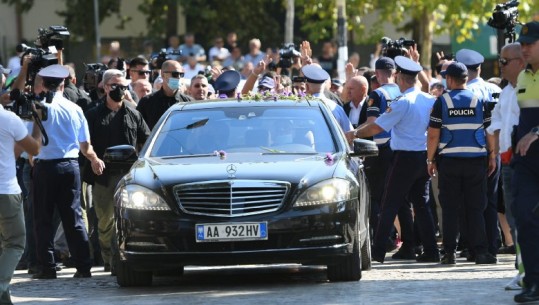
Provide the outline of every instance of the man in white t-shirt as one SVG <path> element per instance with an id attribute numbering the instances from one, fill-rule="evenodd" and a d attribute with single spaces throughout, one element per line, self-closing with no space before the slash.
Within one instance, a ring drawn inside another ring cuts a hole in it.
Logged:
<path id="1" fill-rule="evenodd" d="M 27 129 L 20 118 L 17 117 L 14 113 L 7 111 L 0 104 L 0 144 L 0 188 L 0 238 L 2 250 L 0 256 L 0 304 L 11 304 L 9 286 L 14 271 L 24 250 L 25 244 L 25 228 L 22 195 L 16 176 L 16 159 L 23 150 L 32 155 L 36 155 L 39 153 L 40 143 L 35 139 L 40 139 L 41 135 L 36 123 L 31 136 L 29 135 Z"/>

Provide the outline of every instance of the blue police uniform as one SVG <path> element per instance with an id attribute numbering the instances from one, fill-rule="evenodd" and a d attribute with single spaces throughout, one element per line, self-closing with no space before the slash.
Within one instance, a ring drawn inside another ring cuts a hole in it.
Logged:
<path id="1" fill-rule="evenodd" d="M 35 158 L 33 199 L 34 197 L 34 222 L 36 230 L 36 253 L 41 270 L 34 278 L 56 278 L 53 242 L 54 234 L 57 228 L 53 226 L 53 215 L 56 208 L 62 222 L 71 255 L 78 272 L 85 274 L 90 273 L 91 263 L 87 232 L 82 219 L 82 213 L 80 201 L 81 183 L 78 161 L 79 147 L 79 142 L 89 142 L 90 137 L 87 123 L 81 108 L 63 97 L 61 93 L 56 92 L 51 103 L 44 103 L 48 114 L 47 120 L 43 121 L 43 126 L 48 135 L 49 141 L 48 145 L 42 147 L 40 152 Z M 63 72 L 56 64 L 41 70 L 39 74 L 45 81 L 48 77 L 62 78 Z"/>
<path id="2" fill-rule="evenodd" d="M 441 129 L 439 142 L 437 163 L 439 178 L 439 199 L 442 207 L 443 227 L 443 244 L 446 255 L 452 255 L 452 259 L 442 260 L 442 263 L 454 264 L 454 256 L 457 247 L 459 210 L 463 209 L 468 224 L 468 228 L 461 228 L 462 232 L 466 231 L 470 244 L 476 255 L 476 263 L 496 263 L 495 257 L 487 257 L 487 240 L 485 228 L 485 221 L 483 213 L 487 204 L 486 189 L 487 154 L 485 129 L 490 122 L 490 113 L 483 102 L 469 90 L 463 89 L 461 90 L 452 90 L 438 98 L 434 105 L 429 124 L 431 128 Z"/>
<path id="3" fill-rule="evenodd" d="M 391 163 L 387 174 L 384 193 L 382 199 L 380 216 L 372 249 L 372 256 L 375 261 L 383 262 L 385 254 L 385 243 L 390 233 L 396 215 L 399 209 L 411 201 L 415 212 L 417 228 L 424 246 L 424 254 L 418 257 L 418 261 L 440 261 L 436 242 L 434 224 L 431 212 L 427 203 L 428 199 L 429 179 L 426 166 L 426 132 L 430 114 L 434 101 L 434 97 L 422 92 L 417 87 L 411 87 L 403 92 L 402 96 L 391 104 L 384 113 L 374 122 L 386 131 L 391 130 L 390 146 L 393 151 Z M 422 67 L 407 58 L 398 55 L 395 60 L 399 73 L 415 75 L 421 71 Z"/>
<path id="4" fill-rule="evenodd" d="M 330 109 L 332 113 L 344 132 L 352 131 L 352 125 L 350 121 L 343 108 L 339 105 L 333 101 L 329 99 L 322 94 L 317 92 L 312 94 L 312 95 L 321 99 L 324 101 L 326 106 Z M 319 84 L 323 83 L 330 78 L 329 74 L 321 68 L 315 65 L 307 65 L 302 67 L 302 71 L 308 83 Z"/>
<path id="5" fill-rule="evenodd" d="M 485 222 L 487 234 L 489 253 L 496 255 L 500 244 L 497 212 L 498 190 L 498 184 L 500 175 L 501 161 L 499 155 L 496 160 L 497 164 L 495 172 L 487 178 L 487 206 L 484 213 Z M 475 79 L 470 79 L 467 83 L 467 88 L 471 91 L 487 104 L 492 111 L 502 89 L 493 84 L 486 82 L 478 75 Z M 462 63 L 466 66 L 468 70 L 477 70 L 484 61 L 484 57 L 476 51 L 468 49 L 461 49 L 456 53 L 455 57 L 457 61 Z M 462 234 L 461 238 L 466 242 L 466 234 Z M 462 227 L 466 227 L 464 222 Z M 473 259 L 473 252 L 471 256 Z"/>

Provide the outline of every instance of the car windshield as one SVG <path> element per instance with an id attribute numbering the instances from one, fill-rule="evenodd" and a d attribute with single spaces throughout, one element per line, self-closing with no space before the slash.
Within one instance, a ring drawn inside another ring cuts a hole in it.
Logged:
<path id="1" fill-rule="evenodd" d="M 272 107 L 253 106 L 249 107 L 217 108 L 178 111 L 171 113 L 157 135 L 150 152 L 150 157 L 180 157 L 212 155 L 217 152 L 231 153 L 238 152 L 255 152 L 269 154 L 307 154 L 330 153 L 335 152 L 335 144 L 326 120 L 319 108 L 293 107 Z"/>

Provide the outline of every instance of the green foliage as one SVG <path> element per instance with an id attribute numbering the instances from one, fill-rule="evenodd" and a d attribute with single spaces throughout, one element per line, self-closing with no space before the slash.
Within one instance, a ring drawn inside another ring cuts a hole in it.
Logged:
<path id="1" fill-rule="evenodd" d="M 94 8 L 93 1 L 89 0 L 66 0 L 65 10 L 55 12 L 60 16 L 65 18 L 65 23 L 63 24 L 67 27 L 74 38 L 81 38 L 89 40 L 95 39 L 94 20 Z M 99 24 L 106 18 L 113 16 L 118 20 L 117 28 L 123 29 L 126 22 L 130 21 L 131 17 L 121 15 L 120 8 L 121 0 L 99 0 Z"/>
<path id="2" fill-rule="evenodd" d="M 178 9 L 178 0 L 145 0 L 140 4 L 138 6 L 138 10 L 146 16 L 146 22 L 148 30 L 147 36 L 152 39 L 161 40 L 167 36 L 171 35 L 170 30 L 166 29 L 168 24 L 173 23 L 173 29 L 176 29 L 177 20 L 168 20 L 172 12 Z"/>
<path id="3" fill-rule="evenodd" d="M 23 13 L 29 11 L 32 7 L 34 3 L 34 0 L 1 0 L 2 3 L 14 6 L 19 10 L 19 13 Z"/>
<path id="4" fill-rule="evenodd" d="M 262 48 L 271 46 L 278 47 L 282 44 L 284 37 L 284 14 L 285 6 L 281 0 L 225 0 L 182 0 L 181 4 L 184 9 L 184 13 L 186 17 L 187 31 L 192 32 L 196 35 L 197 42 L 208 46 L 213 45 L 214 38 L 218 36 L 226 37 L 227 33 L 233 31 L 237 33 L 239 43 L 242 48 L 246 49 L 248 41 L 252 38 L 259 38 L 263 43 Z"/>

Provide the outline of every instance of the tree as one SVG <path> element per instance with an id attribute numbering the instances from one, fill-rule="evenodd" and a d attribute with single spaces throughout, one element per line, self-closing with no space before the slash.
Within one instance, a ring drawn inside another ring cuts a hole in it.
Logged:
<path id="1" fill-rule="evenodd" d="M 179 4 L 177 0 L 144 0 L 143 3 L 139 4 L 138 9 L 140 11 L 146 16 L 146 22 L 148 29 L 147 36 L 152 39 L 161 40 L 172 35 L 177 34 L 176 32 L 178 23 L 178 18 L 177 13 Z"/>
<path id="2" fill-rule="evenodd" d="M 24 38 L 22 36 L 23 31 L 22 14 L 30 10 L 34 4 L 34 0 L 1 0 L 1 2 L 7 4 L 11 6 L 15 6 L 16 22 L 16 30 L 17 40 L 20 41 Z"/>
<path id="3" fill-rule="evenodd" d="M 401 30 L 413 33 L 413 38 L 417 41 L 422 53 L 421 64 L 425 66 L 430 66 L 432 51 L 432 42 L 434 35 L 445 33 L 456 34 L 458 42 L 467 39 L 473 39 L 471 30 L 478 30 L 478 25 L 487 20 L 499 0 L 455 0 L 451 1 L 439 0 L 348 0 L 346 9 L 349 21 L 349 29 L 355 33 L 354 37 L 360 37 L 359 42 L 373 42 L 383 36 L 380 29 L 384 23 L 390 22 L 396 25 L 402 25 Z M 298 14 L 303 24 L 302 29 L 310 33 L 309 39 L 315 41 L 333 37 L 336 22 L 335 5 L 335 0 L 297 0 L 296 4 L 303 7 L 302 13 Z M 519 6 L 520 20 L 530 20 L 531 14 L 539 9 L 539 2 L 532 0 L 521 0 Z M 363 23 L 359 22 L 361 17 L 374 13 L 378 14 L 378 21 L 368 30 Z M 406 20 L 410 21 L 403 25 Z"/>

